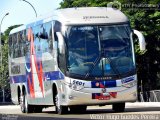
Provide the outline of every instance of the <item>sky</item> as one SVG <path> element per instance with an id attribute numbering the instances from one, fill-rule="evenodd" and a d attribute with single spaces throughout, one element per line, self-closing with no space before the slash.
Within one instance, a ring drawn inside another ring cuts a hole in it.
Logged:
<path id="1" fill-rule="evenodd" d="M 36 18 L 35 12 L 34 11 L 32 7 L 27 3 L 21 0 L 0 0 L 0 22 L 5 15 L 5 14 L 9 12 L 9 15 L 5 17 L 2 23 L 1 27 L 1 31 L 4 32 L 9 26 L 21 24 L 25 24 L 32 20 Z M 51 12 L 52 11 L 60 7 L 59 3 L 64 0 L 25 0 L 27 1 L 33 5 L 37 13 L 37 16 L 41 16 Z"/>

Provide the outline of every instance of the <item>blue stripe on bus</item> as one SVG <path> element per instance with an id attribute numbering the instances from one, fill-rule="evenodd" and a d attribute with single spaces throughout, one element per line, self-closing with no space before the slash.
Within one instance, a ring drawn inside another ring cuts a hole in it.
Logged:
<path id="1" fill-rule="evenodd" d="M 44 73 L 45 79 L 45 80 L 49 81 L 53 80 L 57 80 L 64 79 L 64 75 L 59 71 L 55 71 L 53 72 L 46 72 Z"/>
<path id="2" fill-rule="evenodd" d="M 108 88 L 117 87 L 116 80 L 104 80 L 100 81 L 92 81 L 91 83 L 91 87 L 94 88 Z"/>
<path id="3" fill-rule="evenodd" d="M 22 83 L 26 82 L 26 75 L 20 75 L 16 76 L 10 76 L 10 83 Z"/>
<path id="4" fill-rule="evenodd" d="M 91 82 L 91 87 L 94 88 L 108 88 L 115 87 L 117 86 L 116 81 L 117 80 L 109 80 L 95 81 L 95 80 Z M 60 80 L 64 79 L 64 75 L 59 71 L 54 71 L 50 72 L 45 72 L 43 75 L 44 79 L 42 80 L 46 81 L 59 80 Z M 27 78 L 27 76 L 25 75 L 21 75 L 17 76 L 11 76 L 10 78 L 10 82 L 13 83 L 22 83 L 26 82 Z"/>
<path id="5" fill-rule="evenodd" d="M 50 81 L 53 80 L 59 80 L 64 79 L 64 75 L 59 71 L 53 71 L 51 72 L 46 72 L 42 75 L 44 75 L 44 80 Z M 27 78 L 27 75 L 20 75 L 16 76 L 11 76 L 10 79 L 10 83 L 22 83 L 26 82 Z"/>

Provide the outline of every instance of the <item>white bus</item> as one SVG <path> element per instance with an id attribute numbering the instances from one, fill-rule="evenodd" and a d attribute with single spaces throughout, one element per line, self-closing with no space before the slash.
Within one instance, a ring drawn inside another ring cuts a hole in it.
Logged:
<path id="1" fill-rule="evenodd" d="M 37 19 L 28 24 L 24 25 L 12 30 L 10 33 L 9 42 L 9 69 L 11 88 L 11 94 L 13 103 L 20 104 L 22 113 L 41 112 L 44 107 L 55 106 L 55 109 L 58 114 L 63 114 L 70 110 L 73 112 L 84 112 L 88 106 L 95 105 L 113 105 L 113 110 L 117 112 L 125 110 L 125 102 L 135 102 L 137 99 L 137 85 L 136 66 L 133 41 L 132 37 L 134 33 L 138 36 L 141 50 L 145 50 L 145 43 L 143 35 L 136 30 L 132 30 L 128 19 L 121 11 L 110 8 L 102 7 L 88 7 L 84 8 L 75 8 L 59 9 L 48 15 Z"/>

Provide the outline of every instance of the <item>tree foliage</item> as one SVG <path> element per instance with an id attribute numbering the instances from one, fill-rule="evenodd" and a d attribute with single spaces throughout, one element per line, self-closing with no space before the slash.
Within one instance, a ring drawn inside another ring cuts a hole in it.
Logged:
<path id="1" fill-rule="evenodd" d="M 65 8 L 78 7 L 100 7 L 107 6 L 108 1 L 106 0 L 62 0 L 64 1 L 60 3 L 61 7 L 61 8 Z"/>
<path id="2" fill-rule="evenodd" d="M 9 75 L 8 68 L 8 46 L 9 48 L 8 43 L 8 39 L 10 31 L 15 28 L 21 25 L 14 25 L 9 27 L 8 28 L 4 33 L 3 35 L 2 33 L 2 65 L 0 69 L 0 88 L 4 88 L 9 87 L 9 83 L 8 85 L 9 82 L 9 78 L 8 80 Z"/>

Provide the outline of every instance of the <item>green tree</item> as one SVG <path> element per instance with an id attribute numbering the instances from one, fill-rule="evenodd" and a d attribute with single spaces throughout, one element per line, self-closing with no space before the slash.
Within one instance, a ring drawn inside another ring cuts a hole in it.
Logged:
<path id="1" fill-rule="evenodd" d="M 104 0 L 64 0 L 60 3 L 61 7 L 59 8 L 64 8 L 79 7 L 103 7 L 108 5 L 106 4 L 110 1 Z"/>
<path id="2" fill-rule="evenodd" d="M 8 28 L 4 33 L 3 35 L 2 33 L 2 65 L 0 69 L 0 76 L 1 74 L 0 79 L 0 87 L 4 93 L 4 90 L 9 90 L 9 78 L 8 63 L 8 49 L 9 51 L 8 46 L 9 48 L 8 44 L 8 40 L 10 31 L 15 28 L 21 25 L 15 25 L 8 27 Z M 8 95 L 11 93 L 6 94 Z"/>

